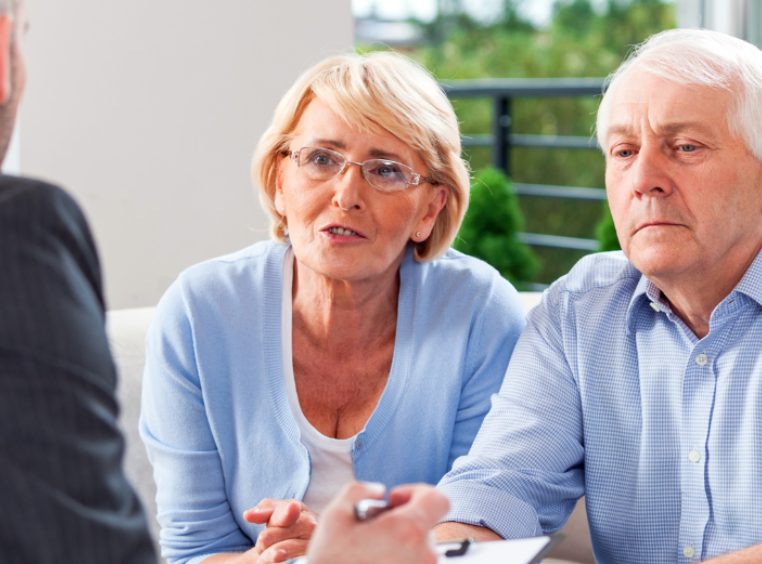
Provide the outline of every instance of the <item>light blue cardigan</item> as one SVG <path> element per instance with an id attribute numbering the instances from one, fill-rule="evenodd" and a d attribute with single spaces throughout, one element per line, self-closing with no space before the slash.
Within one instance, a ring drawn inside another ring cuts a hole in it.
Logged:
<path id="1" fill-rule="evenodd" d="M 263 241 L 236 253 L 197 265 L 184 272 L 161 299 L 148 338 L 140 430 L 154 468 L 163 555 L 171 562 L 196 562 L 213 553 L 245 550 L 253 546 L 260 528 L 243 521 L 242 513 L 265 497 L 302 499 L 310 478 L 310 463 L 285 393 L 281 339 L 282 270 L 287 244 Z M 356 436 L 351 453 L 357 479 L 384 482 L 388 487 L 411 482 L 437 483 L 458 456 L 466 453 L 501 383 L 513 347 L 524 324 L 523 310 L 516 290 L 486 263 L 451 250 L 436 261 L 417 263 L 409 250 L 401 266 L 396 339 L 392 366 L 387 386 L 365 428 Z"/>

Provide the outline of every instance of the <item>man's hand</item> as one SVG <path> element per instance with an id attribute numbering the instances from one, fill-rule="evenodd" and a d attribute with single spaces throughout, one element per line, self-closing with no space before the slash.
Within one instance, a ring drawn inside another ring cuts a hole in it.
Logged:
<path id="1" fill-rule="evenodd" d="M 449 509 L 449 502 L 445 496 L 429 485 L 413 485 L 396 487 L 389 495 L 391 509 L 368 521 L 358 522 L 354 514 L 354 504 L 364 498 L 382 499 L 385 490 L 381 484 L 354 483 L 347 485 L 325 510 L 308 550 L 309 564 L 367 563 L 424 564 L 434 564 L 437 559 L 431 536 L 431 528 Z"/>

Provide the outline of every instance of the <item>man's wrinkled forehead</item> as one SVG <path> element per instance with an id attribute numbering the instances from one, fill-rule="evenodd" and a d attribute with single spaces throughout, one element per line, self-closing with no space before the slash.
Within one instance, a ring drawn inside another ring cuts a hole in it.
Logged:
<path id="1" fill-rule="evenodd" d="M 599 108 L 598 125 L 599 141 L 603 143 L 611 133 L 634 124 L 643 113 L 648 117 L 658 117 L 666 134 L 675 129 L 692 129 L 701 128 L 709 130 L 717 127 L 717 123 L 708 121 L 716 118 L 726 122 L 734 100 L 730 92 L 726 89 L 682 82 L 673 76 L 668 77 L 647 67 L 635 64 L 628 67 L 611 85 L 606 94 L 605 103 Z"/>

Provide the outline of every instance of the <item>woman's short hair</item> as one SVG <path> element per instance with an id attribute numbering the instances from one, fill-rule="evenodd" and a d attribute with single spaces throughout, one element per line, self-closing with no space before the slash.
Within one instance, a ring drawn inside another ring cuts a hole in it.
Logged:
<path id="1" fill-rule="evenodd" d="M 254 179 L 258 183 L 261 203 L 272 219 L 272 236 L 278 240 L 286 240 L 285 219 L 275 208 L 274 202 L 279 163 L 307 106 L 317 97 L 355 129 L 375 133 L 386 130 L 415 150 L 428 168 L 423 173 L 448 189 L 446 203 L 439 215 L 429 238 L 421 243 L 416 243 L 415 255 L 418 260 L 432 259 L 445 251 L 450 245 L 457 233 L 468 205 L 470 182 L 468 167 L 462 159 L 459 127 L 452 105 L 434 78 L 422 67 L 404 56 L 391 52 L 375 52 L 367 54 L 349 54 L 330 57 L 304 72 L 282 98 L 275 111 L 272 123 L 261 137 L 254 156 L 252 171 Z"/>
<path id="2" fill-rule="evenodd" d="M 610 116 L 610 98 L 622 76 L 632 67 L 671 81 L 687 84 L 701 85 L 725 90 L 731 93 L 733 100 L 727 116 L 728 127 L 745 141 L 748 148 L 757 159 L 762 160 L 762 51 L 754 45 L 737 38 L 717 31 L 693 29 L 671 29 L 654 35 L 633 49 L 626 59 L 608 79 L 608 87 L 599 107 L 596 126 L 599 145 L 604 148 Z"/>

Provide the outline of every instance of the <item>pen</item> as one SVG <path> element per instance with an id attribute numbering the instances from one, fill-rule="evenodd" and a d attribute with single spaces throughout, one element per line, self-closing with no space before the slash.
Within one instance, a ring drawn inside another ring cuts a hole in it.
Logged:
<path id="1" fill-rule="evenodd" d="M 365 521 L 374 517 L 391 508 L 387 500 L 379 499 L 373 499 L 369 498 L 367 499 L 363 499 L 357 502 L 354 506 L 354 510 L 355 516 L 358 521 Z"/>

